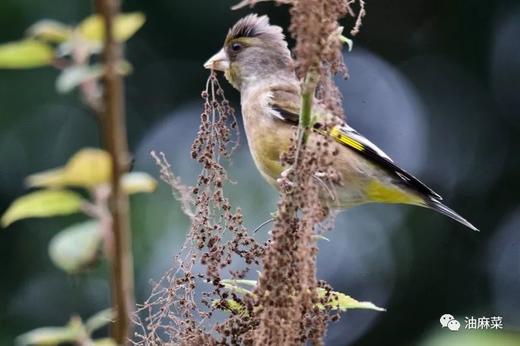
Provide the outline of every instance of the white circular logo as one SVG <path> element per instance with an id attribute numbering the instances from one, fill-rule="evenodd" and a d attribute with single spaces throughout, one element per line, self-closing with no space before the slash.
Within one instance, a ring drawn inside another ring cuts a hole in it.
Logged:
<path id="1" fill-rule="evenodd" d="M 448 327 L 448 323 L 453 320 L 454 320 L 454 316 L 450 314 L 443 314 L 440 319 L 440 323 L 442 327 L 443 328 Z"/>
<path id="2" fill-rule="evenodd" d="M 457 320 L 453 319 L 448 322 L 447 326 L 450 331 L 458 331 L 460 328 L 460 324 Z"/>

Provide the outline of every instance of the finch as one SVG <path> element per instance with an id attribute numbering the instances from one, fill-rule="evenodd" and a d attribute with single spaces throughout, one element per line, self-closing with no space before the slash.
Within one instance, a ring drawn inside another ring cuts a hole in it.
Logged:
<path id="1" fill-rule="evenodd" d="M 279 155 L 289 150 L 295 129 L 298 125 L 300 106 L 300 83 L 295 72 L 295 66 L 281 27 L 269 24 L 269 17 L 252 14 L 241 19 L 229 30 L 222 49 L 214 55 L 204 64 L 205 68 L 223 72 L 230 84 L 241 93 L 241 108 L 245 130 L 250 150 L 254 161 L 261 174 L 269 183 L 278 188 L 278 180 L 284 171 Z M 478 229 L 461 216 L 443 204 L 441 196 L 410 174 L 395 164 L 391 158 L 369 140 L 343 122 L 326 131 L 318 130 L 320 122 L 326 122 L 331 116 L 319 100 L 315 100 L 312 108 L 314 124 L 308 143 L 312 146 L 318 136 L 330 136 L 339 154 L 335 156 L 334 167 L 340 177 L 340 183 L 333 186 L 335 197 L 326 204 L 335 209 L 344 209 L 367 203 L 377 203 L 406 204 L 429 208 L 448 216 L 475 231 Z"/>

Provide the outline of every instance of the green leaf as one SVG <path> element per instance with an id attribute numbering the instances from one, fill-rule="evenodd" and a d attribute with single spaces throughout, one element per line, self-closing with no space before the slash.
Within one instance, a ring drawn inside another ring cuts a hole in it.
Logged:
<path id="1" fill-rule="evenodd" d="M 92 65 L 74 65 L 63 70 L 56 80 L 56 88 L 59 93 L 67 93 L 85 82 L 101 78 L 105 72 L 104 66 L 100 64 L 96 64 Z M 128 75 L 132 70 L 132 65 L 126 61 L 120 61 L 116 67 L 116 71 L 122 75 Z"/>
<path id="2" fill-rule="evenodd" d="M 101 184 L 106 183 L 110 180 L 111 172 L 111 159 L 108 153 L 100 149 L 90 148 L 86 148 L 79 151 L 71 157 L 65 166 L 57 169 L 50 170 L 32 175 L 27 178 L 26 182 L 29 187 L 52 187 L 75 186 L 87 188 L 91 188 Z"/>
<path id="3" fill-rule="evenodd" d="M 256 287 L 257 282 L 256 280 L 236 279 L 223 279 L 220 283 L 226 288 L 236 293 L 246 295 L 253 295 L 252 291 L 250 291 L 244 288 L 239 286 L 239 285 L 248 286 L 252 288 Z"/>
<path id="4" fill-rule="evenodd" d="M 322 310 L 325 306 L 330 309 L 335 310 L 340 309 L 338 310 L 344 311 L 348 309 L 367 309 L 379 311 L 386 311 L 386 310 L 377 306 L 370 302 L 364 301 L 359 301 L 343 293 L 334 291 L 330 291 L 329 296 L 329 303 L 325 304 L 316 304 Z M 256 287 L 257 283 L 257 280 L 231 279 L 224 279 L 220 282 L 226 288 L 238 294 L 251 295 L 254 293 L 238 285 L 248 286 L 252 288 Z M 327 291 L 322 288 L 318 288 L 318 298 L 325 298 Z"/>
<path id="5" fill-rule="evenodd" d="M 17 69 L 38 67 L 48 65 L 52 63 L 54 56 L 54 52 L 51 46 L 45 43 L 30 39 L 0 45 L 0 68 L 6 68 Z"/>
<path id="6" fill-rule="evenodd" d="M 117 346 L 117 344 L 113 339 L 109 338 L 100 338 L 102 339 L 97 339 L 93 341 L 93 345 L 98 346 Z"/>
<path id="7" fill-rule="evenodd" d="M 30 27 L 27 31 L 27 35 L 51 43 L 61 43 L 68 40 L 70 37 L 72 32 L 72 28 L 64 24 L 57 21 L 45 19 L 37 22 Z"/>
<path id="8" fill-rule="evenodd" d="M 114 24 L 114 36 L 117 42 L 124 42 L 134 35 L 145 22 L 145 15 L 139 12 L 122 14 L 117 17 Z M 105 34 L 104 24 L 100 15 L 94 15 L 87 18 L 80 23 L 78 27 L 79 32 L 86 40 L 101 43 L 103 42 Z"/>
<path id="9" fill-rule="evenodd" d="M 110 308 L 101 311 L 95 314 L 88 319 L 85 324 L 87 332 L 90 334 L 96 330 L 105 326 L 113 322 L 116 316 L 113 310 Z"/>
<path id="10" fill-rule="evenodd" d="M 340 40 L 343 44 L 347 44 L 348 50 L 349 52 L 352 51 L 353 45 L 353 40 L 350 39 L 342 35 L 340 35 Z"/>
<path id="11" fill-rule="evenodd" d="M 73 225 L 63 230 L 54 236 L 49 245 L 49 255 L 54 264 L 59 268 L 70 274 L 81 272 L 88 267 L 98 258 L 100 247 L 102 243 L 102 236 L 99 221 L 88 221 Z"/>
<path id="12" fill-rule="evenodd" d="M 330 239 L 322 235 L 317 234 L 313 236 L 316 240 L 326 240 L 324 241 L 330 242 Z"/>
<path id="13" fill-rule="evenodd" d="M 68 186 L 74 186 L 86 188 L 91 188 L 109 182 L 111 175 L 111 159 L 108 153 L 104 150 L 92 148 L 86 148 L 79 151 L 71 157 L 65 166 L 30 175 L 26 180 L 26 184 L 30 187 L 49 187 L 54 188 Z M 124 175 L 121 179 L 122 189 L 128 194 L 143 192 L 153 192 L 157 185 L 157 181 L 148 174 L 143 172 L 132 172 Z"/>
<path id="14" fill-rule="evenodd" d="M 100 65 L 76 65 L 67 68 L 62 71 L 58 77 L 56 81 L 56 88 L 59 93 L 67 93 L 71 91 L 78 86 L 84 82 L 97 79 L 103 75 L 104 71 L 103 67 Z"/>
<path id="15" fill-rule="evenodd" d="M 132 194 L 142 192 L 152 192 L 156 189 L 157 185 L 157 181 L 148 174 L 143 172 L 132 172 L 124 175 L 121 182 L 123 191 L 128 194 Z"/>
<path id="16" fill-rule="evenodd" d="M 225 280 L 222 280 L 221 283 L 224 287 L 236 293 L 244 295 L 248 295 L 252 294 L 252 292 L 246 289 L 229 283 L 223 282 Z"/>
<path id="17" fill-rule="evenodd" d="M 21 346 L 30 345 L 56 345 L 66 343 L 72 343 L 85 337 L 85 334 L 83 326 L 79 317 L 73 317 L 65 327 L 46 327 L 38 328 L 21 335 L 16 338 L 16 344 Z"/>
<path id="18" fill-rule="evenodd" d="M 224 279 L 220 281 L 222 284 L 237 285 L 242 285 L 251 287 L 255 287 L 257 285 L 257 281 L 256 280 L 238 279 Z"/>
<path id="19" fill-rule="evenodd" d="M 223 305 L 221 300 L 214 300 L 212 303 L 214 308 L 220 308 L 221 310 L 225 310 L 241 315 L 247 315 L 248 313 L 246 308 L 241 304 L 235 300 L 233 299 L 228 299 L 224 300 L 224 305 Z"/>
<path id="20" fill-rule="evenodd" d="M 333 310 L 340 309 L 338 310 L 344 311 L 348 309 L 367 309 L 379 311 L 387 311 L 383 308 L 381 308 L 368 301 L 359 301 L 341 292 L 331 291 L 330 294 L 329 303 L 324 304 L 328 307 Z M 322 288 L 318 288 L 318 298 L 325 298 L 327 291 Z M 324 307 L 321 303 L 317 305 L 321 310 Z"/>
<path id="21" fill-rule="evenodd" d="M 78 336 L 76 332 L 67 327 L 42 327 L 29 332 L 19 336 L 16 340 L 16 344 L 21 345 L 56 345 L 69 342 L 74 342 Z"/>
<path id="22" fill-rule="evenodd" d="M 349 53 L 352 50 L 353 46 L 353 41 L 345 36 L 343 34 L 344 27 L 343 26 L 339 26 L 337 30 L 337 34 L 339 37 L 340 42 L 343 44 L 347 44 Z"/>
<path id="23" fill-rule="evenodd" d="M 3 228 L 18 220 L 33 217 L 46 217 L 71 214 L 79 211 L 83 201 L 80 195 L 71 191 L 65 190 L 43 190 L 30 193 L 15 200 L 6 211 L 0 220 Z"/>

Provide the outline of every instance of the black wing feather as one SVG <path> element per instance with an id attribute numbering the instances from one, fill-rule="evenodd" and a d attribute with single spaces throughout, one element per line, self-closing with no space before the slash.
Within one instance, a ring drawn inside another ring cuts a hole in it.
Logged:
<path id="1" fill-rule="evenodd" d="M 365 138 L 352 128 L 345 126 L 336 126 L 328 134 L 341 144 L 357 153 L 386 171 L 393 176 L 404 186 L 412 190 L 419 192 L 427 197 L 438 201 L 442 200 L 442 197 L 418 179 L 403 169 L 394 164 L 391 159 L 387 156 L 376 146 Z M 280 115 L 281 120 L 294 125 L 298 125 L 299 115 L 273 103 L 272 109 Z M 315 130 L 320 133 L 325 134 L 320 128 L 322 126 L 314 126 Z M 358 139 L 365 139 L 361 141 Z"/>
<path id="2" fill-rule="evenodd" d="M 364 141 L 361 141 L 356 138 L 365 139 L 356 130 L 346 130 L 345 127 L 336 127 L 331 130 L 330 135 L 340 143 L 353 150 L 372 162 L 376 164 L 390 174 L 398 178 L 398 181 L 404 186 L 420 193 L 430 198 L 438 200 L 442 200 L 442 197 L 418 179 L 403 169 L 398 166 L 378 148 L 368 140 Z"/>
<path id="3" fill-rule="evenodd" d="M 271 107 L 273 111 L 277 112 L 281 119 L 282 120 L 293 125 L 298 125 L 299 121 L 299 114 L 294 114 L 296 113 L 287 110 L 280 106 L 274 103 Z"/>

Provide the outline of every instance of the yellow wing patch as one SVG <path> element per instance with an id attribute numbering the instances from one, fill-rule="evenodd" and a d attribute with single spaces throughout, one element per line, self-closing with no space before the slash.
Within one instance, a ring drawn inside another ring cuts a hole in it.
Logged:
<path id="1" fill-rule="evenodd" d="M 375 165 L 387 173 L 389 178 L 388 183 L 376 180 L 369 182 L 365 188 L 365 192 L 368 198 L 374 202 L 391 203 L 398 203 L 422 205 L 424 197 L 439 199 L 440 201 L 441 197 L 416 178 L 399 167 L 383 152 L 373 144 L 353 130 L 336 126 L 328 134 L 338 142 L 353 150 L 367 160 L 371 161 Z M 358 141 L 357 137 L 361 138 Z"/>
<path id="2" fill-rule="evenodd" d="M 330 135 L 340 142 L 359 151 L 363 151 L 365 150 L 365 146 L 359 142 L 341 133 L 341 131 L 338 127 L 334 127 L 330 132 Z"/>
<path id="3" fill-rule="evenodd" d="M 423 199 L 414 194 L 406 192 L 406 191 L 395 186 L 386 185 L 381 182 L 377 180 L 373 180 L 365 187 L 365 191 L 368 198 L 371 201 L 383 203 L 387 203 L 406 204 L 419 205 L 423 204 Z"/>

